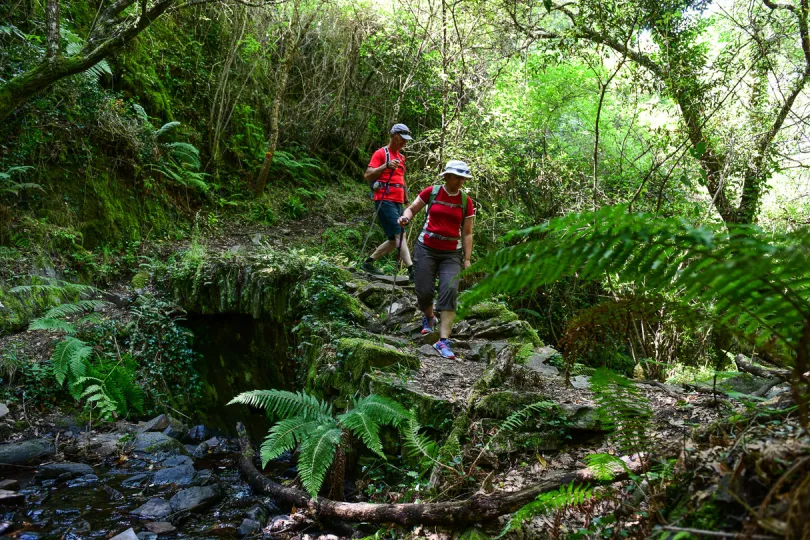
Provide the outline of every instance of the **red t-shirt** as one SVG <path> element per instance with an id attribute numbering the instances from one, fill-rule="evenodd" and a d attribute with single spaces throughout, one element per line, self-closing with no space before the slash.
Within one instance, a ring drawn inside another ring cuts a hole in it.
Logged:
<path id="1" fill-rule="evenodd" d="M 475 213 L 475 208 L 472 198 L 468 196 L 466 214 L 462 216 L 462 198 L 460 192 L 454 196 L 450 196 L 442 185 L 427 216 L 427 221 L 419 239 L 425 246 L 440 250 L 456 250 L 462 248 L 461 233 L 462 221 L 474 217 Z M 433 186 L 429 186 L 419 193 L 419 197 L 425 204 L 429 204 Z M 424 231 L 446 237 L 460 238 L 456 241 L 451 241 L 432 238 L 424 233 Z M 437 204 L 439 201 L 459 205 L 454 207 L 443 204 Z"/>
<path id="2" fill-rule="evenodd" d="M 405 197 L 405 156 L 398 152 L 390 151 L 390 160 L 400 159 L 401 163 L 394 171 L 392 176 L 390 169 L 385 169 L 377 180 L 383 184 L 390 181 L 390 184 L 397 184 L 400 186 L 389 185 L 388 191 L 384 188 L 374 191 L 374 201 L 386 200 L 398 203 L 405 203 Z M 386 163 L 385 148 L 383 147 L 374 152 L 369 163 L 369 168 L 376 168 L 381 166 Z"/>

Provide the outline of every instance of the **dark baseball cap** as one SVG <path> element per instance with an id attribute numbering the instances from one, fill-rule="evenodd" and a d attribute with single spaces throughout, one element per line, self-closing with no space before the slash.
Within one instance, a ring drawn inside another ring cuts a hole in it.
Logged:
<path id="1" fill-rule="evenodd" d="M 412 140 L 409 128 L 404 124 L 398 123 L 393 126 L 390 131 L 391 135 L 397 134 L 401 136 L 404 140 Z"/>

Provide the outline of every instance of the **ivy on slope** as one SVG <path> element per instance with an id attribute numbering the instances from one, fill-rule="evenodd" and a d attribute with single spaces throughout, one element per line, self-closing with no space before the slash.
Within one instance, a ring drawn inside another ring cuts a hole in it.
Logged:
<path id="1" fill-rule="evenodd" d="M 765 235 L 756 227 L 738 226 L 723 230 L 694 226 L 678 218 L 663 219 L 646 214 L 630 214 L 624 205 L 578 214 L 570 214 L 535 227 L 511 233 L 506 240 L 512 244 L 477 262 L 471 270 L 492 274 L 465 295 L 465 305 L 470 306 L 499 293 L 514 293 L 552 283 L 564 277 L 575 275 L 582 279 L 601 279 L 607 274 L 616 276 L 619 283 L 631 284 L 648 294 L 666 294 L 684 307 L 700 307 L 715 323 L 727 326 L 786 363 L 807 361 L 807 349 L 810 342 L 810 273 L 807 262 L 810 255 L 810 234 L 806 231 Z"/>

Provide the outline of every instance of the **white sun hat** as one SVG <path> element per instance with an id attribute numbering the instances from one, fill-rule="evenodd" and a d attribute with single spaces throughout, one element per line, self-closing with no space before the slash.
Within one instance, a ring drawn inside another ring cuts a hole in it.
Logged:
<path id="1" fill-rule="evenodd" d="M 443 172 L 439 173 L 439 176 L 443 176 L 446 174 L 452 174 L 466 178 L 472 178 L 468 165 L 464 161 L 456 160 L 449 160 Z"/>

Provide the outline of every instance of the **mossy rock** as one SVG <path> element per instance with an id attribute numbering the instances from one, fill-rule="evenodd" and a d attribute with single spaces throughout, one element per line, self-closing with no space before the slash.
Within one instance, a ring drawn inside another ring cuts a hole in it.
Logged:
<path id="1" fill-rule="evenodd" d="M 473 333 L 476 339 L 501 340 L 505 339 L 516 346 L 520 346 L 526 343 L 530 344 L 535 347 L 541 347 L 545 345 L 528 322 L 521 320 L 514 320 L 509 322 L 492 324 L 492 320 L 477 324 L 473 328 Z"/>
<path id="2" fill-rule="evenodd" d="M 399 365 L 406 369 L 418 369 L 420 363 L 417 356 L 401 351 L 395 347 L 386 344 L 358 338 L 343 338 L 338 341 L 334 357 L 323 357 L 312 362 L 308 369 L 307 382 L 307 390 L 322 396 L 332 395 L 345 396 L 353 395 L 360 387 L 363 376 L 373 371 Z"/>
<path id="3" fill-rule="evenodd" d="M 518 315 L 513 312 L 506 306 L 502 304 L 494 302 L 484 302 L 471 307 L 464 318 L 466 320 L 493 320 L 500 324 L 511 322 L 519 319 Z"/>
<path id="4" fill-rule="evenodd" d="M 451 418 L 455 414 L 457 405 L 447 400 L 427 394 L 410 386 L 393 375 L 379 373 L 367 373 L 362 384 L 371 393 L 392 399 L 409 409 L 414 409 L 419 422 L 424 425 L 441 425 L 445 419 Z"/>
<path id="5" fill-rule="evenodd" d="M 0 287 L 0 334 L 16 332 L 25 329 L 31 320 L 39 316 L 48 309 L 62 303 L 62 298 L 55 292 L 44 290 L 16 293 L 9 292 L 10 287 Z"/>
<path id="6" fill-rule="evenodd" d="M 492 393 L 479 399 L 474 406 L 474 411 L 477 416 L 481 418 L 487 418 L 504 419 L 518 410 L 531 404 L 542 401 L 549 401 L 548 397 L 542 394 L 535 392 L 521 392 L 509 390 Z"/>
<path id="7" fill-rule="evenodd" d="M 372 283 L 365 284 L 356 294 L 357 298 L 369 307 L 376 310 L 384 306 L 391 296 L 392 290 L 392 286 L 379 283 Z"/>
<path id="8" fill-rule="evenodd" d="M 523 433 L 517 432 L 501 433 L 495 436 L 490 444 L 490 449 L 496 456 L 503 457 L 516 453 L 527 452 L 532 453 L 551 452 L 559 450 L 563 446 L 564 442 L 563 438 L 559 431 L 550 431 L 542 433 Z"/>

